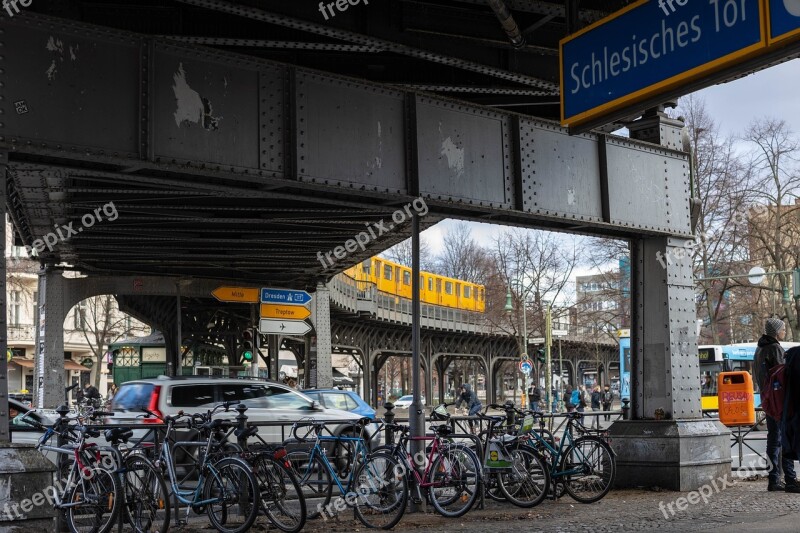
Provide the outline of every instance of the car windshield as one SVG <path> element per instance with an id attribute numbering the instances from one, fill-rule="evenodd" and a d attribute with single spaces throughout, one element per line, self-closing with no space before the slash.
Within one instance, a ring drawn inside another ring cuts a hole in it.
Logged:
<path id="1" fill-rule="evenodd" d="M 112 410 L 134 410 L 138 411 L 147 408 L 149 405 L 154 385 L 149 383 L 127 383 L 122 385 L 113 398 L 112 406 Z"/>
<path id="2" fill-rule="evenodd" d="M 411 394 L 406 396 L 402 396 L 399 400 L 411 400 L 412 398 Z"/>

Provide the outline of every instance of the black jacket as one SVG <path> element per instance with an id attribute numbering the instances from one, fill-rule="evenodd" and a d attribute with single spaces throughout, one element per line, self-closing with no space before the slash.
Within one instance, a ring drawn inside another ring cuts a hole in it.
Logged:
<path id="1" fill-rule="evenodd" d="M 800 457 L 800 347 L 795 347 L 788 350 L 785 355 L 786 370 L 785 375 L 785 392 L 783 412 L 781 423 L 781 441 L 782 451 L 786 457 L 796 460 Z"/>
<path id="2" fill-rule="evenodd" d="M 460 407 L 462 403 L 466 403 L 467 408 L 471 410 L 476 405 L 480 408 L 481 404 L 476 395 L 469 384 L 461 385 L 465 390 L 456 401 L 456 408 Z"/>
<path id="3" fill-rule="evenodd" d="M 755 352 L 754 357 L 755 362 L 754 367 L 754 374 L 760 391 L 762 390 L 768 376 L 769 371 L 772 367 L 780 364 L 784 364 L 785 360 L 784 350 L 777 339 L 764 335 L 758 340 L 758 346 Z"/>
<path id="4" fill-rule="evenodd" d="M 601 395 L 600 391 L 594 391 L 591 395 L 591 405 L 592 409 L 599 409 L 600 407 L 601 399 L 602 395 Z"/>

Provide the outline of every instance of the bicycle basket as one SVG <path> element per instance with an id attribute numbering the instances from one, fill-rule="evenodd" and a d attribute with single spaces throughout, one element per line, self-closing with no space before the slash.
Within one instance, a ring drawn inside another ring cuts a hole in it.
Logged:
<path id="1" fill-rule="evenodd" d="M 532 429 L 534 425 L 534 417 L 531 415 L 526 415 L 523 419 L 522 423 L 519 429 L 518 435 L 523 435 L 529 433 Z"/>
<path id="2" fill-rule="evenodd" d="M 435 420 L 445 420 L 449 419 L 450 415 L 447 410 L 447 409 L 444 405 L 440 405 L 433 409 L 431 414 L 431 418 Z"/>

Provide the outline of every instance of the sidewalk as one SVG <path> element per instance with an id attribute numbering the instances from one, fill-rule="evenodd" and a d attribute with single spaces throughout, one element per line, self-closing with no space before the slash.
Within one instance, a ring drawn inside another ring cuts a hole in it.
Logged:
<path id="1" fill-rule="evenodd" d="M 766 492 L 767 481 L 763 478 L 757 481 L 737 481 L 727 488 L 718 483 L 720 490 L 711 494 L 714 489 L 710 486 L 706 504 L 697 494 L 695 506 L 682 501 L 682 512 L 675 507 L 679 498 L 690 498 L 689 493 L 646 490 L 614 490 L 599 502 L 587 505 L 580 504 L 566 496 L 557 501 L 547 500 L 531 510 L 519 509 L 510 505 L 487 501 L 485 510 L 474 509 L 462 518 L 446 519 L 434 514 L 406 514 L 393 531 L 401 532 L 435 531 L 459 533 L 466 531 L 489 530 L 507 532 L 565 532 L 588 531 L 592 532 L 647 531 L 677 532 L 700 531 L 718 532 L 745 531 L 795 532 L 800 530 L 800 494 Z M 367 531 L 360 522 L 353 520 L 353 513 L 345 511 L 338 521 L 309 521 L 304 531 L 326 533 Z M 673 504 L 674 515 L 669 510 L 668 504 Z"/>

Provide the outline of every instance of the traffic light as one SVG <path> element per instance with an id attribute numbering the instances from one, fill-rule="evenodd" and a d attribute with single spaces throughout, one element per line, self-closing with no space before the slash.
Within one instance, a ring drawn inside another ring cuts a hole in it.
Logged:
<path id="1" fill-rule="evenodd" d="M 253 331 L 249 329 L 245 329 L 242 333 L 242 338 L 241 357 L 243 361 L 249 362 L 253 360 L 254 350 L 253 335 Z"/>
<path id="2" fill-rule="evenodd" d="M 537 350 L 537 359 L 540 363 L 544 364 L 546 361 L 545 348 L 541 348 Z"/>

